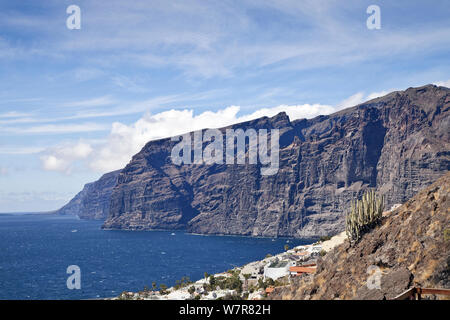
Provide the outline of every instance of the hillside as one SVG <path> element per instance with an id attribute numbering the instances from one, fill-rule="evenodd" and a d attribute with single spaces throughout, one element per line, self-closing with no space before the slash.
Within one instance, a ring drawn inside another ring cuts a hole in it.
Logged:
<path id="1" fill-rule="evenodd" d="M 317 271 L 312 280 L 306 277 L 296 279 L 291 288 L 275 291 L 271 299 L 391 299 L 412 286 L 442 288 L 450 288 L 450 173 L 448 173 L 400 207 L 384 217 L 381 224 L 369 233 L 365 235 L 357 245 L 350 247 L 348 240 L 326 254 L 318 263 Z M 382 275 L 379 289 L 369 289 L 366 284 L 371 279 L 370 266 L 379 266 Z"/>
<path id="2" fill-rule="evenodd" d="M 96 220 L 105 220 L 109 214 L 110 204 L 110 198 L 113 188 L 117 182 L 117 178 L 121 170 L 117 171 L 111 172 L 104 175 L 98 180 L 94 182 L 86 184 L 82 190 L 67 204 L 55 212 L 56 214 L 67 215 L 78 215 L 81 219 Z"/>

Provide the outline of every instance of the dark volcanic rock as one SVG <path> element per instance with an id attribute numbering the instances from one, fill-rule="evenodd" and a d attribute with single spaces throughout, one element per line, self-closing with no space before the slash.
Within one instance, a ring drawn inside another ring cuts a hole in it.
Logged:
<path id="1" fill-rule="evenodd" d="M 280 167 L 278 173 L 272 176 L 261 176 L 260 165 L 213 165 L 197 164 L 177 166 L 172 163 L 170 157 L 171 151 L 176 142 L 166 139 L 149 142 L 121 172 L 111 197 L 110 215 L 104 224 L 104 228 L 145 229 L 168 229 L 185 228 L 196 233 L 233 234 L 260 236 L 313 236 L 336 233 L 343 230 L 345 210 L 349 207 L 349 201 L 360 195 L 367 187 L 373 187 L 386 196 L 387 206 L 405 201 L 450 169 L 450 141 L 449 137 L 450 117 L 450 89 L 429 85 L 390 94 L 328 116 L 320 116 L 310 120 L 304 119 L 291 122 L 286 114 L 282 113 L 272 118 L 266 117 L 232 126 L 233 128 L 280 129 Z"/>
<path id="2" fill-rule="evenodd" d="M 117 182 L 117 178 L 121 170 L 117 171 L 111 172 L 104 175 L 98 180 L 95 182 L 86 184 L 81 192 L 80 192 L 67 204 L 60 209 L 56 211 L 56 214 L 67 215 L 78 215 L 81 219 L 104 220 L 109 215 L 110 199 L 113 188 Z"/>

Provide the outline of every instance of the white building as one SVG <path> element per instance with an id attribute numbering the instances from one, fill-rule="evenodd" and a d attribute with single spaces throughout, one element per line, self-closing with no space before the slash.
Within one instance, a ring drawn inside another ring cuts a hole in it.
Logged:
<path id="1" fill-rule="evenodd" d="M 250 263 L 244 266 L 241 271 L 239 276 L 242 281 L 245 279 L 244 275 L 246 274 L 250 275 L 250 279 L 256 279 L 260 277 L 262 275 L 263 271 L 263 266 L 259 261 L 257 262 Z"/>
<path id="2" fill-rule="evenodd" d="M 287 261 L 283 260 L 284 261 L 277 261 L 267 264 L 264 268 L 264 281 L 268 278 L 275 280 L 279 278 L 283 277 L 289 274 L 289 269 L 290 267 L 295 265 L 295 262 L 291 261 Z"/>
<path id="3" fill-rule="evenodd" d="M 320 252 L 322 249 L 322 245 L 313 245 L 309 247 L 308 250 L 311 254 L 314 253 L 320 253 Z"/>

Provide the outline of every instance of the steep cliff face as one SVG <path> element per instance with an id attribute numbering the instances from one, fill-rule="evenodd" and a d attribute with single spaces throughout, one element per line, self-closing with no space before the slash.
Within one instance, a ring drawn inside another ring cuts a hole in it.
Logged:
<path id="1" fill-rule="evenodd" d="M 76 215 L 83 219 L 96 220 L 104 220 L 108 216 L 110 207 L 110 199 L 113 188 L 117 182 L 117 178 L 121 170 L 111 172 L 104 175 L 98 180 L 95 182 L 86 184 L 82 190 L 67 204 L 60 209 L 56 211 L 56 214 L 67 215 Z"/>
<path id="2" fill-rule="evenodd" d="M 450 288 L 450 241 L 449 237 L 450 225 L 450 173 L 447 174 L 400 207 L 386 215 L 379 226 L 365 235 L 354 247 L 350 246 L 348 240 L 336 247 L 319 260 L 316 273 L 312 279 L 308 277 L 301 277 L 295 280 L 290 288 L 278 289 L 270 298 L 277 299 L 391 299 L 413 286 L 429 288 Z"/>
<path id="3" fill-rule="evenodd" d="M 167 139 L 149 142 L 121 172 L 111 196 L 110 213 L 103 227 L 135 230 L 164 228 L 169 229 L 183 228 L 196 233 L 233 234 L 260 236 L 313 236 L 336 233 L 344 229 L 344 213 L 350 200 L 359 195 L 368 187 L 373 187 L 386 196 L 387 206 L 397 203 L 402 203 L 450 169 L 450 89 L 429 85 L 390 94 L 328 116 L 320 116 L 310 120 L 303 119 L 291 122 L 286 114 L 282 113 L 272 118 L 266 117 L 232 126 L 231 128 L 280 129 L 280 161 L 278 173 L 269 177 L 261 175 L 261 165 L 208 165 L 204 164 L 178 165 L 173 164 L 170 157 L 172 148 L 178 143 Z"/>

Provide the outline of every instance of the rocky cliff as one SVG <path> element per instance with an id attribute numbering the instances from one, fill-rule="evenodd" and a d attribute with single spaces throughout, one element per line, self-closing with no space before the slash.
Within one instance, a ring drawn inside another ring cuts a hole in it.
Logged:
<path id="1" fill-rule="evenodd" d="M 135 230 L 184 228 L 194 233 L 233 234 L 260 236 L 313 236 L 336 233 L 344 229 L 344 212 L 348 207 L 349 202 L 370 186 L 386 196 L 387 205 L 402 203 L 450 169 L 450 89 L 430 85 L 392 93 L 331 115 L 292 121 L 283 112 L 272 118 L 266 117 L 235 125 L 229 128 L 280 129 L 280 161 L 278 173 L 270 176 L 261 175 L 261 164 L 230 165 L 224 164 L 207 164 L 176 165 L 170 160 L 171 151 L 177 142 L 166 139 L 149 142 L 120 173 L 111 195 L 109 215 L 103 227 Z"/>
<path id="2" fill-rule="evenodd" d="M 440 288 L 450 289 L 450 172 L 397 209 L 387 214 L 382 220 L 381 224 L 369 233 L 365 234 L 358 244 L 351 246 L 347 240 L 326 254 L 323 259 L 319 259 L 316 273 L 312 279 L 308 276 L 296 278 L 290 288 L 277 289 L 270 298 L 277 299 L 392 299 L 411 287 Z"/>
<path id="3" fill-rule="evenodd" d="M 55 212 L 56 214 L 67 215 L 77 215 L 83 219 L 104 220 L 108 216 L 110 207 L 110 199 L 113 188 L 116 184 L 120 170 L 111 172 L 104 175 L 98 180 L 95 182 L 86 184 L 82 190 L 67 204 Z"/>

